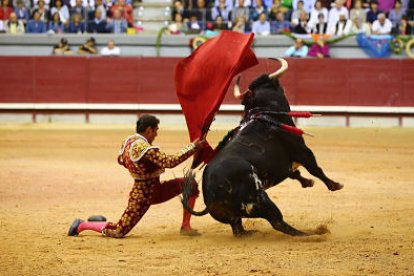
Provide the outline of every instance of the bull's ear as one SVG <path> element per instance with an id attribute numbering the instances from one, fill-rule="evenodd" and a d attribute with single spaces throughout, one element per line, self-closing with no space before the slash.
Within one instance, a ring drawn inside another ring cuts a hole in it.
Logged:
<path id="1" fill-rule="evenodd" d="M 278 61 L 281 65 L 281 66 L 278 70 L 273 73 L 269 74 L 269 78 L 272 79 L 277 78 L 283 74 L 288 68 L 288 64 L 287 61 L 281 58 L 276 58 L 278 59 L 272 58 L 270 58 L 270 59 Z"/>

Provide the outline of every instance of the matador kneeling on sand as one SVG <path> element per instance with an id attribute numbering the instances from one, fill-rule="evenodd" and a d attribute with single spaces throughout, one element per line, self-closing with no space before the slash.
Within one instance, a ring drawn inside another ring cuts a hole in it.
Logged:
<path id="1" fill-rule="evenodd" d="M 136 133 L 125 140 L 122 145 L 118 158 L 118 163 L 124 166 L 135 180 L 131 191 L 129 197 L 128 205 L 121 218 L 116 224 L 109 222 L 102 216 L 96 216 L 92 217 L 86 222 L 80 219 L 76 219 L 72 224 L 68 233 L 69 236 L 76 236 L 84 230 L 90 230 L 101 233 L 108 237 L 121 238 L 131 231 L 148 210 L 151 205 L 165 202 L 182 193 L 182 187 L 184 182 L 184 178 L 178 178 L 167 181 L 160 182 L 160 176 L 165 170 L 165 168 L 173 168 L 183 162 L 187 159 L 203 146 L 203 141 L 197 140 L 187 146 L 178 153 L 174 155 L 168 155 L 160 151 L 158 147 L 151 145 L 157 135 L 159 121 L 155 116 L 149 115 L 142 115 L 137 122 Z M 184 209 L 183 220 L 180 233 L 184 235 L 200 235 L 197 231 L 191 228 L 190 223 L 191 214 Z M 199 193 L 197 182 L 193 182 L 193 193 L 188 201 L 188 205 L 193 208 Z"/>

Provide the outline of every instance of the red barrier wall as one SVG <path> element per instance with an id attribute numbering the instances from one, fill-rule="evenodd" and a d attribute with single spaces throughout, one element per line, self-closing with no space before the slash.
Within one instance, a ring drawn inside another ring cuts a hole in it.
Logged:
<path id="1" fill-rule="evenodd" d="M 122 58 L 86 57 L 0 57 L 0 103 L 158 103 L 165 104 L 178 103 L 175 93 L 173 76 L 175 65 L 180 58 L 144 58 L 140 57 Z M 289 69 L 280 80 L 292 105 L 330 105 L 353 106 L 414 106 L 414 60 L 368 59 L 289 59 Z M 270 72 L 279 68 L 277 62 L 261 58 L 260 64 L 243 73 L 241 88 L 246 88 L 249 82 L 261 74 Z M 229 92 L 224 103 L 237 103 Z"/>

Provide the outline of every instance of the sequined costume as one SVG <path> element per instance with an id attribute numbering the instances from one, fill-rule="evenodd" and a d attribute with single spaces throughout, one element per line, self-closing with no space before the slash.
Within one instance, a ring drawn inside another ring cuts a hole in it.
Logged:
<path id="1" fill-rule="evenodd" d="M 183 178 L 178 178 L 167 181 L 160 182 L 160 176 L 165 170 L 165 168 L 172 168 L 180 164 L 192 155 L 195 151 L 195 144 L 190 144 L 175 155 L 168 155 L 160 151 L 158 147 L 152 146 L 141 134 L 135 134 L 125 140 L 121 148 L 118 158 L 118 162 L 126 168 L 134 179 L 134 184 L 129 196 L 128 205 L 121 218 L 116 224 L 109 222 L 102 230 L 103 235 L 116 238 L 120 238 L 126 235 L 139 221 L 144 215 L 152 204 L 156 204 L 164 202 L 182 193 Z M 197 196 L 199 192 L 197 188 L 197 183 L 194 183 L 193 196 Z"/>

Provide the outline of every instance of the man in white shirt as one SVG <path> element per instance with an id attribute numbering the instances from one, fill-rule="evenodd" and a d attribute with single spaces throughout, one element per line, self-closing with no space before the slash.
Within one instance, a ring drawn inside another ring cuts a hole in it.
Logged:
<path id="1" fill-rule="evenodd" d="M 347 8 L 343 6 L 343 1 L 341 0 L 336 0 L 335 3 L 335 7 L 334 7 L 329 11 L 328 18 L 328 29 L 333 29 L 338 22 L 341 14 L 344 14 L 347 20 L 349 17 L 349 13 Z"/>
<path id="2" fill-rule="evenodd" d="M 352 22 L 350 19 L 346 19 L 345 15 L 340 13 L 339 20 L 335 25 L 331 26 L 331 29 L 329 29 L 328 34 L 336 36 L 340 36 L 347 35 L 350 33 L 351 33 L 352 26 Z"/>
<path id="3" fill-rule="evenodd" d="M 119 56 L 120 54 L 120 48 L 115 46 L 115 44 L 113 40 L 109 40 L 107 46 L 103 48 L 102 47 L 101 54 L 103 56 Z"/>
<path id="4" fill-rule="evenodd" d="M 386 17 L 384 13 L 380 13 L 377 18 L 378 19 L 374 21 L 372 25 L 372 33 L 375 34 L 384 35 L 389 34 L 391 33 L 392 25 L 391 21 L 388 19 Z"/>

